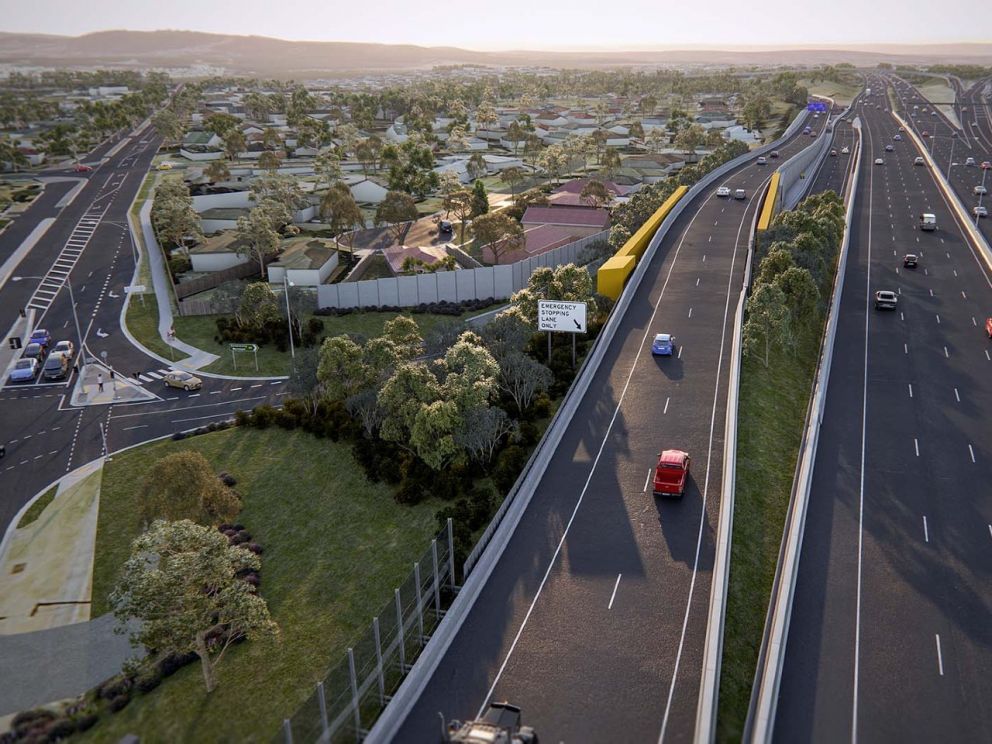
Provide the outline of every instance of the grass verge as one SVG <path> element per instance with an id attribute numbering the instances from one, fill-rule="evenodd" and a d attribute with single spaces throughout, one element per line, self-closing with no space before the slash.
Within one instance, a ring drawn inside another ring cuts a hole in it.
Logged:
<path id="1" fill-rule="evenodd" d="M 812 82 L 808 80 L 800 80 L 798 84 L 807 88 L 808 92 L 812 95 L 828 97 L 834 99 L 835 103 L 840 106 L 847 106 L 860 91 L 862 86 L 855 84 L 841 83 L 828 80 L 821 80 L 815 83 Z"/>
<path id="2" fill-rule="evenodd" d="M 172 358 L 174 362 L 188 358 L 185 354 L 178 352 L 163 341 L 158 332 L 159 315 L 157 299 L 154 293 L 149 292 L 141 295 L 135 295 L 130 298 L 125 317 L 125 321 L 130 332 L 143 346 L 166 359 Z M 130 374 L 133 370 L 120 370 L 126 374 Z"/>
<path id="3" fill-rule="evenodd" d="M 435 532 L 434 514 L 440 503 L 432 500 L 411 507 L 395 503 L 390 486 L 368 483 L 352 458 L 349 445 L 281 429 L 256 430 L 235 428 L 180 441 L 164 440 L 117 455 L 104 471 L 93 578 L 93 616 L 108 611 L 108 592 L 140 526 L 138 485 L 149 466 L 162 456 L 188 448 L 202 453 L 218 471 L 225 470 L 236 476 L 245 507 L 238 519 L 266 549 L 262 559 L 262 593 L 282 633 L 278 646 L 247 643 L 232 649 L 218 668 L 219 687 L 207 698 L 198 664 L 188 666 L 167 680 L 151 694 L 137 697 L 122 712 L 103 718 L 80 741 L 118 741 L 127 733 L 137 733 L 144 742 L 203 741 L 266 741 L 275 735 L 283 718 L 290 717 L 312 692 L 314 685 L 341 656 L 350 642 L 391 597 Z"/>
<path id="4" fill-rule="evenodd" d="M 47 506 L 52 502 L 56 495 L 59 486 L 56 485 L 51 488 L 33 503 L 23 515 L 16 528 L 21 529 L 29 525 L 38 519 Z"/>

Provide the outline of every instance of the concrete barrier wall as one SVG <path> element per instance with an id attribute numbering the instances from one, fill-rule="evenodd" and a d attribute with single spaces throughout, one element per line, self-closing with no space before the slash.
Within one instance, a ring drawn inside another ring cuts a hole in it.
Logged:
<path id="1" fill-rule="evenodd" d="M 546 253 L 511 264 L 453 271 L 324 285 L 318 286 L 318 307 L 329 308 L 393 306 L 410 307 L 439 301 L 456 302 L 477 299 L 508 299 L 513 293 L 526 287 L 533 272 L 542 267 L 552 268 L 576 261 L 583 248 L 594 242 L 605 240 L 609 231 L 603 231 L 562 246 Z M 370 261 L 375 254 L 370 254 L 361 261 Z"/>

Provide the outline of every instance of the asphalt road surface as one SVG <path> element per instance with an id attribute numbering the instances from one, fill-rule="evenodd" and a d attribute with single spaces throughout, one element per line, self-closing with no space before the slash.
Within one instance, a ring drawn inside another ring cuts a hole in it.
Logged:
<path id="1" fill-rule="evenodd" d="M 127 340 L 120 328 L 121 310 L 134 273 L 134 252 L 125 216 L 150 166 L 160 141 L 149 127 L 134 134 L 119 151 L 100 165 L 100 161 L 123 137 L 108 140 L 82 160 L 95 166 L 93 172 L 47 171 L 47 175 L 82 176 L 88 181 L 70 204 L 56 208 L 73 183 L 48 183 L 44 193 L 0 238 L 0 264 L 7 259 L 41 220 L 56 219 L 0 289 L 0 327 L 11 328 L 21 308 L 35 308 L 35 328 L 48 328 L 54 340 L 69 339 L 79 346 L 69 293 L 63 285 L 66 276 L 71 283 L 83 342 L 90 356 L 103 359 L 122 375 L 140 374 L 139 382 L 158 397 L 145 403 L 72 407 L 69 402 L 76 375 L 61 383 L 4 383 L 0 389 L 0 442 L 7 452 L 0 462 L 0 535 L 6 530 L 18 510 L 39 491 L 69 471 L 104 454 L 104 437 L 109 451 L 231 417 L 235 411 L 266 402 L 279 402 L 285 385 L 263 380 L 233 380 L 205 378 L 201 392 L 167 391 L 160 377 L 169 366 L 137 349 Z M 57 282 L 43 284 L 37 277 L 47 276 Z"/>
<path id="2" fill-rule="evenodd" d="M 743 277 L 749 229 L 763 187 L 777 161 L 766 166 L 748 163 L 691 203 L 660 246 L 603 361 L 521 521 L 480 596 L 396 740 L 425 742 L 437 737 L 439 718 L 471 718 L 492 699 L 508 700 L 523 707 L 524 721 L 548 741 L 690 741 L 694 730 L 713 561 L 713 531 L 718 520 L 727 378 L 735 305 Z M 682 500 L 654 498 L 650 481 L 659 450 L 681 448 L 692 456 L 691 477 Z M 675 334 L 678 356 L 652 358 L 650 342 L 659 331 Z M 746 200 L 720 199 L 714 194 L 718 185 L 745 189 Z M 780 150 L 783 160 L 809 143 L 809 137 L 798 136 Z M 825 123 L 825 116 L 814 122 L 819 131 Z"/>
<path id="3" fill-rule="evenodd" d="M 988 269 L 968 244 L 927 168 L 912 165 L 917 152 L 909 141 L 886 153 L 897 125 L 883 106 L 858 108 L 865 124 L 861 187 L 858 193 L 834 356 L 816 460 L 774 731 L 778 741 L 975 741 L 985 739 L 992 723 L 992 629 L 988 569 L 992 546 L 992 504 L 988 485 L 992 478 L 987 411 L 992 400 L 992 359 L 982 325 L 992 303 L 992 289 Z M 881 288 L 900 293 L 896 311 L 874 311 L 872 293 Z M 934 211 L 942 229 L 928 234 L 914 229 L 920 212 Z M 901 257 L 910 251 L 921 256 L 918 269 L 904 269 Z M 873 98 L 884 102 L 883 81 L 872 75 Z"/>

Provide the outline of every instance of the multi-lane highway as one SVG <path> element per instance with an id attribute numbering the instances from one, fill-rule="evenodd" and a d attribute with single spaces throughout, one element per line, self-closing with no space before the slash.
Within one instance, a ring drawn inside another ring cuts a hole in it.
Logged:
<path id="1" fill-rule="evenodd" d="M 523 706 L 526 722 L 552 741 L 688 741 L 694 734 L 722 472 L 722 440 L 735 303 L 742 281 L 750 227 L 762 188 L 777 161 L 766 165 L 751 163 L 736 170 L 721 185 L 747 192 L 744 200 L 717 198 L 715 186 L 691 203 L 660 245 L 611 345 L 522 518 L 479 597 L 394 740 L 424 742 L 436 736 L 439 716 L 471 718 L 491 699 L 507 699 Z M 659 450 L 681 447 L 692 456 L 692 477 L 682 500 L 655 499 L 650 480 Z M 659 331 L 675 334 L 678 355 L 652 359 L 649 344 Z M 779 150 L 783 160 L 811 142 L 801 134 Z M 827 117 L 811 122 L 822 132 Z"/>
<path id="2" fill-rule="evenodd" d="M 0 322 L 5 334 L 25 308 L 36 328 L 47 328 L 55 339 L 69 339 L 80 345 L 66 282 L 70 282 L 87 357 L 102 359 L 124 377 L 139 374 L 138 382 L 157 396 L 148 402 L 74 407 L 69 403 L 76 376 L 60 383 L 9 384 L 5 377 L 0 388 L 0 444 L 6 449 L 0 467 L 3 488 L 0 497 L 0 535 L 18 511 L 34 494 L 69 471 L 101 455 L 105 436 L 109 451 L 232 416 L 235 410 L 278 399 L 284 388 L 273 381 L 204 378 L 203 390 L 195 393 L 166 392 L 160 378 L 167 365 L 131 345 L 119 326 L 122 307 L 134 274 L 135 256 L 126 220 L 127 212 L 147 172 L 160 142 L 148 126 L 124 139 L 115 137 L 82 160 L 96 166 L 70 203 L 58 207 L 74 182 L 47 183 L 44 194 L 0 236 L 0 265 L 6 266 L 25 238 L 45 219 L 55 219 L 43 236 L 6 276 L 8 280 L 0 285 Z"/>
<path id="3" fill-rule="evenodd" d="M 992 467 L 986 413 L 992 400 L 989 345 L 981 326 L 992 304 L 989 269 L 973 250 L 927 168 L 912 165 L 918 153 L 912 141 L 893 142 L 898 126 L 888 111 L 883 79 L 874 74 L 869 81 L 876 106 L 857 106 L 864 123 L 861 187 L 857 196 L 836 344 L 816 460 L 774 730 L 778 741 L 975 741 L 990 729 L 992 631 L 988 619 L 992 605 L 987 573 L 992 546 L 992 503 L 988 498 Z M 899 293 L 896 311 L 875 311 L 871 295 L 881 288 Z M 915 229 L 920 212 L 934 212 L 942 229 L 928 234 Z M 905 252 L 921 257 L 916 270 L 902 266 Z"/>

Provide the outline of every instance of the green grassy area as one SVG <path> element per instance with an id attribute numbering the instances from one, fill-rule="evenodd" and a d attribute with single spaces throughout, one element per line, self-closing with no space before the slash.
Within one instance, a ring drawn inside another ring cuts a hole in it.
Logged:
<path id="1" fill-rule="evenodd" d="M 53 486 L 33 503 L 23 515 L 17 526 L 17 530 L 23 528 L 37 520 L 45 509 L 52 501 L 55 497 L 59 486 Z"/>
<path id="2" fill-rule="evenodd" d="M 235 369 L 228 343 L 218 344 L 215 339 L 218 315 L 176 317 L 174 325 L 178 339 L 211 353 L 217 354 L 220 358 L 206 367 L 203 371 L 217 374 L 251 376 L 276 376 L 290 374 L 291 360 L 289 351 L 281 352 L 272 344 L 260 346 L 258 352 L 258 372 L 255 368 L 254 355 L 247 353 L 238 353 Z M 318 316 L 324 323 L 323 336 L 330 336 L 353 333 L 371 337 L 381 335 L 385 323 L 400 313 L 372 312 L 357 312 L 346 315 L 334 316 Z M 412 314 L 424 336 L 440 321 L 447 316 L 424 314 Z M 313 316 L 306 314 L 304 324 Z"/>
<path id="3" fill-rule="evenodd" d="M 263 547 L 261 591 L 282 634 L 276 646 L 248 643 L 232 648 L 218 668 L 219 687 L 207 698 L 198 664 L 189 665 L 148 695 L 136 697 L 122 712 L 104 718 L 79 741 L 118 741 L 127 733 L 136 733 L 147 743 L 183 741 L 268 741 L 313 691 L 314 685 L 344 655 L 347 646 L 389 599 L 436 531 L 434 515 L 440 504 L 431 500 L 412 507 L 397 505 L 388 486 L 368 483 L 352 458 L 349 445 L 275 428 L 262 431 L 237 428 L 176 442 L 167 439 L 116 455 L 104 470 L 94 569 L 93 616 L 108 611 L 106 596 L 140 526 L 137 486 L 150 465 L 161 457 L 186 448 L 201 452 L 218 471 L 226 470 L 239 479 L 236 488 L 245 502 L 239 520 Z"/>
<path id="4" fill-rule="evenodd" d="M 860 91 L 862 86 L 855 84 L 848 84 L 827 80 L 820 80 L 814 83 L 807 79 L 800 79 L 798 85 L 806 87 L 811 95 L 825 96 L 833 99 L 837 105 L 843 106 L 847 106 Z"/>
<path id="5" fill-rule="evenodd" d="M 797 349 L 773 352 L 767 369 L 760 358 L 746 356 L 741 371 L 734 522 L 720 686 L 717 741 L 740 741 L 742 736 L 794 474 L 820 343 L 821 324 L 810 324 L 799 335 Z"/>
<path id="6" fill-rule="evenodd" d="M 184 354 L 178 352 L 163 341 L 158 332 L 159 315 L 157 299 L 154 293 L 149 292 L 144 294 L 131 297 L 125 317 L 125 321 L 130 332 L 142 345 L 164 358 L 180 361 L 188 357 Z"/>

